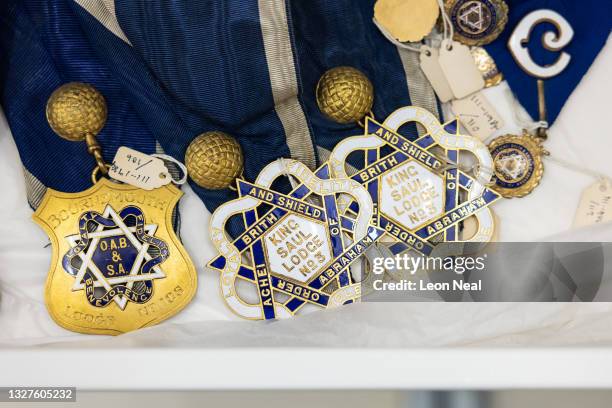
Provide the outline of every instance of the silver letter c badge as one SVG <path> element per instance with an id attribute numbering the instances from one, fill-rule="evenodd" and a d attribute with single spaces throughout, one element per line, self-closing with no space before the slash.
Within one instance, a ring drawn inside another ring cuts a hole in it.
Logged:
<path id="1" fill-rule="evenodd" d="M 534 27 L 541 23 L 546 22 L 552 23 L 557 27 L 558 33 L 551 31 L 546 32 L 542 38 L 542 43 L 545 48 L 551 51 L 560 51 L 570 43 L 574 35 L 574 32 L 571 26 L 565 18 L 555 11 L 547 9 L 533 11 L 523 18 L 514 31 L 509 40 L 508 45 L 511 52 L 515 60 L 521 68 L 529 74 L 537 78 L 544 79 L 553 77 L 561 73 L 569 64 L 571 57 L 568 53 L 562 51 L 556 63 L 546 66 L 540 66 L 534 62 L 528 50 L 525 46 L 528 42 L 532 31 Z"/>

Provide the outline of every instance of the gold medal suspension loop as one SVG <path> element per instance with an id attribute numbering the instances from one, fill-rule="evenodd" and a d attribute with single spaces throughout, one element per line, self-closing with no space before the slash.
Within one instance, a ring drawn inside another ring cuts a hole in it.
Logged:
<path id="1" fill-rule="evenodd" d="M 98 144 L 95 136 L 91 134 L 86 134 L 86 141 L 89 153 L 95 158 L 98 168 L 100 172 L 105 175 L 108 173 L 107 169 L 108 165 L 104 162 L 101 151 L 102 151 L 101 146 Z"/>
<path id="2" fill-rule="evenodd" d="M 101 147 L 95 138 L 105 125 L 107 117 L 107 106 L 103 95 L 91 85 L 74 82 L 65 84 L 54 91 L 47 102 L 46 112 L 47 120 L 54 132 L 63 139 L 75 142 L 86 141 L 88 151 L 94 158 L 97 164 L 92 173 L 92 182 L 96 184 L 98 172 L 106 176 L 110 167 L 103 159 Z"/>
<path id="3" fill-rule="evenodd" d="M 356 122 L 361 128 L 365 129 L 365 118 L 368 117 L 372 119 L 375 119 L 374 114 L 371 110 L 364 116 L 365 117 Z"/>

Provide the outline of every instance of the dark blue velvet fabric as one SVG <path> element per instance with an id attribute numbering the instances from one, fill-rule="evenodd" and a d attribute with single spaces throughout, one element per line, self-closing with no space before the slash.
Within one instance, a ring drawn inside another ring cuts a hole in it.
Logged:
<path id="1" fill-rule="evenodd" d="M 604 45 L 612 27 L 612 2 L 608 0 L 505 0 L 509 6 L 509 20 L 506 29 L 498 39 L 485 48 L 495 60 L 512 90 L 520 102 L 535 120 L 539 118 L 537 84 L 537 79 L 528 75 L 518 66 L 508 49 L 507 43 L 514 29 L 523 18 L 532 11 L 540 9 L 551 9 L 562 15 L 570 24 L 575 32 L 573 41 L 563 50 L 571 55 L 572 59 L 567 69 L 559 75 L 545 81 L 548 122 L 553 123 L 570 95 L 583 77 Z M 532 32 L 527 46 L 535 62 L 544 66 L 554 62 L 558 57 L 558 53 L 546 50 L 542 45 L 542 36 L 545 31 L 555 30 L 554 26 L 548 23 L 544 23 L 537 26 Z"/>

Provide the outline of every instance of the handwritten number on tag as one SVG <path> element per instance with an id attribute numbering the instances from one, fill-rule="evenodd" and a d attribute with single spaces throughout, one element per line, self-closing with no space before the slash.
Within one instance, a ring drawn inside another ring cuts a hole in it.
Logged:
<path id="1" fill-rule="evenodd" d="M 151 190 L 162 186 L 169 183 L 172 180 L 162 159 L 148 155 L 126 147 L 122 146 L 118 150 L 108 175 L 114 179 L 146 190 Z"/>
<path id="2" fill-rule="evenodd" d="M 608 180 L 600 180 L 585 189 L 582 194 L 581 198 L 574 220 L 574 227 L 582 227 L 612 221 L 612 183 Z"/>

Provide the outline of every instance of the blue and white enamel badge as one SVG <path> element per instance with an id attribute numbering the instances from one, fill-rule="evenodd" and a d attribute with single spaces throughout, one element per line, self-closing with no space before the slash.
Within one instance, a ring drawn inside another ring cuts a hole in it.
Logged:
<path id="1" fill-rule="evenodd" d="M 352 274 L 351 265 L 382 236 L 383 231 L 370 225 L 374 209 L 370 194 L 357 182 L 347 178 L 331 179 L 328 166 L 324 165 L 314 173 L 303 164 L 293 160 L 279 160 L 265 167 L 254 183 L 237 180 L 239 198 L 220 206 L 212 216 L 210 224 L 212 241 L 219 254 L 208 266 L 220 271 L 221 292 L 227 304 L 233 312 L 246 319 L 269 319 L 290 317 L 309 305 L 324 308 L 333 307 L 360 299 L 360 285 Z M 346 194 L 358 203 L 359 209 L 352 214 L 341 215 L 338 210 L 338 196 Z M 299 181 L 287 195 L 272 189 L 273 183 L 281 177 L 289 177 Z M 234 240 L 229 237 L 225 227 L 236 214 L 240 217 L 243 227 L 241 232 Z"/>
<path id="2" fill-rule="evenodd" d="M 159 323 L 180 311 L 194 296 L 197 284 L 195 268 L 172 228 L 173 211 L 182 193 L 171 184 L 149 191 L 103 178 L 87 190 L 77 193 L 64 193 L 49 189 L 33 218 L 46 230 L 52 244 L 53 256 L 45 291 L 47 308 L 55 322 L 70 330 L 92 334 L 118 334 Z"/>
<path id="3" fill-rule="evenodd" d="M 102 308 L 114 301 L 120 309 L 124 310 L 128 302 L 143 304 L 149 301 L 153 295 L 154 280 L 166 277 L 160 266 L 169 256 L 168 246 L 164 241 L 154 236 L 158 226 L 154 224 L 145 224 L 144 212 L 136 206 L 126 206 L 118 213 L 108 204 L 103 214 L 93 211 L 84 212 L 79 219 L 79 233 L 66 237 L 71 247 L 63 257 L 62 263 L 65 271 L 75 277 L 72 291 L 84 291 L 84 295 L 92 306 Z M 78 268 L 73 265 L 74 258 L 80 259 Z M 90 230 L 90 223 L 94 225 Z"/>
<path id="4" fill-rule="evenodd" d="M 425 255 L 431 255 L 436 243 L 444 241 L 479 242 L 489 242 L 494 232 L 494 217 L 488 206 L 499 199 L 500 195 L 485 186 L 492 176 L 492 160 L 487 147 L 476 138 L 458 134 L 456 123 L 452 122 L 443 127 L 432 113 L 418 107 L 404 107 L 391 114 L 384 123 L 379 123 L 367 116 L 365 123 L 365 135 L 348 138 L 337 144 L 328 161 L 335 177 L 347 177 L 348 158 L 353 152 L 362 151 L 364 155 L 363 165 L 353 169 L 354 173 L 350 178 L 367 188 L 374 203 L 373 225 L 385 230 L 385 242 L 396 242 L 391 247 L 392 253 L 398 253 L 411 249 Z M 417 122 L 426 129 L 426 134 L 414 141 L 410 141 L 396 131 L 408 122 Z M 478 222 L 474 232 L 470 237 L 460 236 L 460 224 L 470 218 Z M 458 165 L 460 152 L 468 153 L 476 162 L 472 164 L 473 174 Z M 355 211 L 360 206 L 345 195 L 340 207 L 341 214 Z"/>

